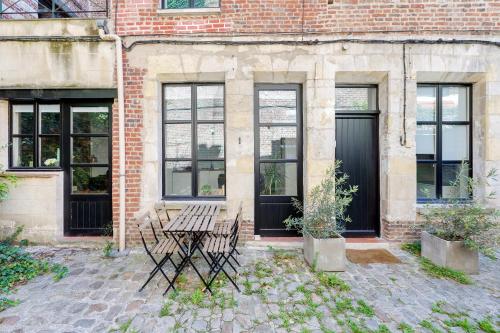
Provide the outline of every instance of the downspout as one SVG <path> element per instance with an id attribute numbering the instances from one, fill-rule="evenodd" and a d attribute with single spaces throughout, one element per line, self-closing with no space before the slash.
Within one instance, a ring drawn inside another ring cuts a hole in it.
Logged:
<path id="1" fill-rule="evenodd" d="M 126 185 L 125 180 L 126 175 L 125 170 L 125 118 L 124 95 L 123 69 L 122 48 L 122 42 L 120 37 L 115 34 L 106 34 L 103 29 L 99 29 L 99 36 L 102 40 L 115 41 L 116 61 L 116 74 L 118 98 L 118 121 L 119 143 L 119 250 L 121 251 L 125 250 L 125 218 L 126 210 L 125 189 Z"/>

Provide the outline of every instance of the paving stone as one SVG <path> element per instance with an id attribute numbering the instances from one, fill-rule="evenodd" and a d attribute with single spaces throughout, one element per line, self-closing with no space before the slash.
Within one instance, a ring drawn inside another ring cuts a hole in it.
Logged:
<path id="1" fill-rule="evenodd" d="M 237 306 L 223 309 L 212 305 L 208 295 L 202 301 L 202 306 L 194 306 L 190 301 L 191 293 L 200 285 L 193 270 L 187 270 L 188 284 L 184 295 L 169 301 L 171 316 L 159 317 L 160 310 L 172 293 L 165 297 L 161 296 L 166 287 L 166 281 L 158 276 L 141 292 L 136 291 L 148 276 L 153 266 L 142 251 L 133 251 L 126 256 L 103 260 L 100 251 L 56 249 L 36 247 L 35 252 L 42 256 L 45 250 L 50 254 L 49 258 L 70 267 L 70 274 L 58 283 L 54 283 L 50 275 L 41 276 L 19 287 L 13 298 L 20 299 L 20 304 L 1 313 L 0 322 L 0 332 L 11 332 L 19 329 L 28 332 L 48 331 L 53 332 L 106 332 L 122 323 L 132 320 L 132 326 L 140 332 L 172 332 L 177 322 L 181 327 L 179 332 L 287 332 L 285 328 L 278 326 L 283 321 L 277 317 L 283 307 L 285 315 L 292 315 L 293 311 L 309 311 L 305 296 L 295 289 L 303 284 L 312 294 L 312 301 L 320 305 L 314 310 L 322 315 L 320 321 L 315 317 L 302 315 L 306 325 L 293 323 L 293 331 L 299 332 L 304 329 L 314 332 L 323 327 L 335 332 L 344 332 L 346 328 L 339 325 L 336 319 L 363 320 L 368 329 L 375 330 L 382 324 L 387 325 L 395 333 L 400 322 L 412 324 L 420 332 L 419 321 L 429 318 L 436 323 L 444 322 L 448 316 L 431 312 L 432 305 L 439 301 L 445 301 L 444 310 L 452 312 L 466 312 L 471 319 L 481 319 L 488 315 L 494 316 L 500 312 L 498 301 L 500 289 L 497 273 L 500 269 L 500 263 L 481 257 L 481 274 L 473 277 L 474 285 L 463 286 L 451 281 L 432 278 L 420 271 L 417 260 L 396 248 L 390 250 L 404 262 L 398 265 L 359 265 L 348 262 L 347 271 L 337 274 L 351 286 L 351 292 L 342 295 L 352 299 L 355 306 L 358 299 L 362 299 L 375 310 L 375 317 L 367 317 L 357 313 L 331 315 L 330 307 L 335 307 L 335 297 L 340 296 L 337 291 L 325 288 L 319 295 L 315 291 L 319 285 L 313 274 L 306 269 L 299 251 L 289 267 L 274 261 L 272 252 L 268 250 L 257 250 L 241 248 L 241 272 L 249 271 L 248 279 L 253 282 L 253 295 L 234 292 L 234 288 L 229 284 L 220 291 L 228 297 L 234 297 Z M 254 270 L 257 260 L 272 269 L 272 277 L 257 278 Z M 173 274 L 172 268 L 165 265 L 166 274 Z M 245 279 L 241 275 L 238 280 L 241 287 Z M 203 268 L 203 258 L 199 258 L 199 266 Z M 261 287 L 264 282 L 272 286 Z M 258 294 L 263 289 L 263 295 Z"/>
<path id="2" fill-rule="evenodd" d="M 77 320 L 74 324 L 74 326 L 79 327 L 85 328 L 89 328 L 93 326 L 95 322 L 95 320 L 93 319 L 79 319 L 81 320 Z"/>

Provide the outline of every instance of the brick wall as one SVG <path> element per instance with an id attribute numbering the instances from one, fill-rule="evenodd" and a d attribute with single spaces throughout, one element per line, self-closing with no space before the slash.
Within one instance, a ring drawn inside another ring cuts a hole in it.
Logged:
<path id="1" fill-rule="evenodd" d="M 268 33 L 349 33 L 397 32 L 408 33 L 439 33 L 490 34 L 500 31 L 500 3 L 496 0 L 477 0 L 473 1 L 457 0 L 448 1 L 434 0 L 368 0 L 329 0 L 308 0 L 221 0 L 221 12 L 213 15 L 163 16 L 157 13 L 159 0 L 142 0 L 140 1 L 121 1 L 118 6 L 117 21 L 117 32 L 122 35 L 173 34 L 245 34 Z"/>

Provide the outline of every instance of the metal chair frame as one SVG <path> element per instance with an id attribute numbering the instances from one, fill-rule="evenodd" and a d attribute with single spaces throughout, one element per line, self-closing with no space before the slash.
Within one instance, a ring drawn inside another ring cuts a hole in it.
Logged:
<path id="1" fill-rule="evenodd" d="M 155 245 L 151 248 L 154 249 L 160 242 L 153 224 L 153 220 L 150 215 L 149 211 L 136 220 L 141 223 L 137 224 L 143 245 L 146 252 L 151 259 L 155 265 L 155 268 L 151 271 L 147 280 L 138 291 L 141 292 L 153 278 L 160 271 L 164 277 L 168 281 L 169 287 L 175 288 L 173 285 L 173 280 L 171 281 L 168 277 L 166 273 L 164 272 L 163 267 L 168 260 L 174 267 L 177 272 L 178 267 L 172 259 L 172 256 L 176 251 L 174 251 L 167 253 L 162 257 L 160 261 L 157 261 L 154 256 L 155 255 L 148 245 L 144 236 L 145 229 L 151 228 L 151 231 L 155 240 Z M 164 241 L 171 238 L 165 237 Z M 177 251 L 180 256 L 183 256 Z"/>
<path id="2" fill-rule="evenodd" d="M 232 257 L 239 266 L 239 263 L 235 257 L 237 249 L 236 248 L 239 237 L 239 232 L 241 228 L 242 220 L 242 207 L 241 203 L 236 217 L 232 227 L 229 242 L 229 251 L 225 252 L 224 251 L 216 250 L 218 252 L 212 252 L 212 250 L 208 248 L 206 250 L 207 253 L 212 260 L 212 264 L 210 268 L 209 277 L 213 272 L 213 275 L 209 279 L 208 286 L 210 286 L 215 280 L 218 275 L 223 272 L 230 281 L 239 292 L 241 291 L 238 286 L 231 276 L 227 272 L 224 268 L 227 262 L 235 272 L 238 273 L 236 268 L 231 264 L 230 260 Z M 210 239 L 219 237 L 225 239 L 226 241 L 226 237 L 214 235 L 206 239 L 206 243 L 210 241 Z"/>

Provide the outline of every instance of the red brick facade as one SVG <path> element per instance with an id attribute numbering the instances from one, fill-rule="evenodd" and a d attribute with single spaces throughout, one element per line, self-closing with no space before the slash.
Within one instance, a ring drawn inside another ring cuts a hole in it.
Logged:
<path id="1" fill-rule="evenodd" d="M 116 32 L 123 37 L 132 36 L 179 35 L 223 35 L 227 36 L 240 35 L 277 34 L 357 34 L 386 33 L 407 35 L 434 34 L 450 36 L 457 35 L 490 35 L 500 33 L 500 2 L 496 0 L 481 0 L 473 1 L 455 0 L 451 1 L 429 0 L 414 1 L 332 0 L 221 0 L 220 13 L 207 15 L 166 16 L 158 13 L 159 0 L 128 0 L 118 2 L 118 13 L 111 13 L 110 17 L 117 20 L 111 23 L 111 27 L 116 26 Z M 126 118 L 125 122 L 126 136 L 126 196 L 127 242 L 135 243 L 139 241 L 138 234 L 132 222 L 134 216 L 140 208 L 141 194 L 141 174 L 143 166 L 143 151 L 142 94 L 145 69 L 131 67 L 124 51 L 124 70 Z M 113 200 L 115 231 L 118 226 L 118 142 L 116 138 L 113 142 Z M 403 227 L 393 226 L 382 230 L 391 239 L 412 238 L 417 234 Z M 247 239 L 253 235 L 253 223 L 244 223 L 244 235 Z M 115 112 L 113 136 L 118 139 L 117 125 L 117 118 Z"/>
<path id="2" fill-rule="evenodd" d="M 489 34 L 500 31 L 500 2 L 493 0 L 477 0 L 473 1 L 461 0 L 444 1 L 434 0 L 407 1 L 383 0 L 303 0 L 221 0 L 221 12 L 217 14 L 198 16 L 163 16 L 157 13 L 159 0 L 134 0 L 119 2 L 117 17 L 117 33 L 123 35 L 219 34 L 294 33 L 375 33 L 398 32 L 402 33 L 479 34 Z"/>

